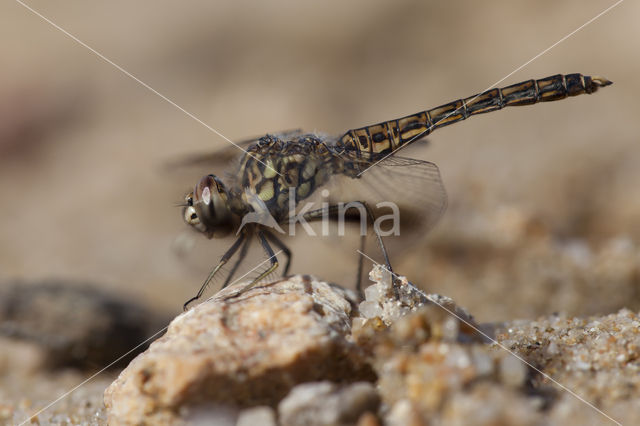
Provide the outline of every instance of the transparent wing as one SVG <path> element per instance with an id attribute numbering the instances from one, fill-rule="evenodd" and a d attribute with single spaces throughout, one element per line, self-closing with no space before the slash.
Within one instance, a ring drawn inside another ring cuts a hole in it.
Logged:
<path id="1" fill-rule="evenodd" d="M 165 166 L 166 170 L 172 170 L 195 167 L 202 170 L 217 171 L 219 172 L 221 168 L 225 168 L 239 159 L 247 148 L 256 143 L 263 135 L 240 141 L 223 148 L 210 152 L 187 155 L 181 158 L 167 162 Z M 302 134 L 302 129 L 293 129 L 272 133 L 268 133 L 286 140 Z"/>
<path id="2" fill-rule="evenodd" d="M 372 194 L 383 201 L 388 201 L 397 204 L 400 209 L 403 228 L 417 225 L 425 232 L 433 227 L 444 213 L 447 203 L 447 195 L 437 165 L 427 161 L 395 156 L 389 156 L 364 171 L 359 178 Z"/>
<path id="3" fill-rule="evenodd" d="M 321 191 L 316 191 L 324 201 L 332 204 L 341 202 L 364 201 L 371 207 L 376 218 L 393 214 L 393 206 L 398 206 L 400 233 L 417 230 L 423 233 L 432 228 L 446 210 L 447 198 L 438 167 L 433 163 L 423 160 L 394 156 L 381 156 L 361 154 L 356 158 L 354 153 L 341 153 L 347 167 L 356 164 L 358 170 L 365 170 L 360 175 L 336 173 L 324 186 L 329 192 L 328 197 L 323 197 Z M 385 221 L 382 225 L 383 230 L 387 230 L 390 224 Z"/>

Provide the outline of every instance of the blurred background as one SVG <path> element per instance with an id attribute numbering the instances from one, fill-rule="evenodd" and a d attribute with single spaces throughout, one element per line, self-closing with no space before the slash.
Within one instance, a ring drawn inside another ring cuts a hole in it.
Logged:
<path id="1" fill-rule="evenodd" d="M 339 134 L 348 129 L 406 115 L 481 92 L 607 8 L 614 1 L 457 1 L 245 2 L 66 2 L 64 6 L 42 0 L 27 4 L 232 140 L 293 128 Z M 640 189 L 640 105 L 638 3 L 626 1 L 505 80 L 499 86 L 560 73 L 603 75 L 615 83 L 593 95 L 483 115 L 433 133 L 426 148 L 412 150 L 410 155 L 438 163 L 448 193 L 449 209 L 434 230 L 390 254 L 395 270 L 428 291 L 449 295 L 483 322 L 532 317 L 557 311 L 582 315 L 640 308 Z M 229 244 L 196 235 L 190 252 L 175 248 L 192 244 L 176 206 L 203 170 L 170 172 L 162 166 L 182 156 L 229 147 L 227 142 L 15 2 L 2 2 L 0 14 L 0 285 L 56 279 L 72 283 L 93 283 L 104 291 L 176 315 Z M 351 287 L 355 273 L 357 242 L 335 251 L 336 241 L 290 240 L 294 253 L 293 273 L 308 273 Z M 221 175 L 224 170 L 204 170 Z"/>

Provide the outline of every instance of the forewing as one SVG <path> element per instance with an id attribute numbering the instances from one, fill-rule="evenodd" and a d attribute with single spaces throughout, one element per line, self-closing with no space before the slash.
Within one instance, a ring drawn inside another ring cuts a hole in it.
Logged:
<path id="1" fill-rule="evenodd" d="M 187 155 L 167 163 L 165 168 L 172 170 L 187 168 L 195 168 L 203 170 L 216 171 L 219 173 L 221 169 L 226 169 L 230 164 L 234 164 L 243 154 L 246 149 L 256 143 L 263 135 L 239 141 L 217 150 L 210 152 Z M 270 134 L 286 140 L 302 134 L 302 129 L 291 129 Z"/>

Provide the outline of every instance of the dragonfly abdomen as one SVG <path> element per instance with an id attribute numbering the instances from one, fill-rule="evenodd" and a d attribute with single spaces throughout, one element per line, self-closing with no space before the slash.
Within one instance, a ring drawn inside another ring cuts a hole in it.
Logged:
<path id="1" fill-rule="evenodd" d="M 508 106 L 520 106 L 563 99 L 567 97 L 593 93 L 600 87 L 612 84 L 609 80 L 599 77 L 591 77 L 576 73 L 564 75 L 560 74 L 536 80 L 529 80 L 502 88 L 497 88 L 463 99 L 459 99 L 429 110 L 424 111 L 401 118 L 365 127 L 350 130 L 340 138 L 340 146 L 345 149 L 376 154 L 388 154 L 431 133 L 435 129 L 461 121 L 471 116 L 498 110 Z"/>

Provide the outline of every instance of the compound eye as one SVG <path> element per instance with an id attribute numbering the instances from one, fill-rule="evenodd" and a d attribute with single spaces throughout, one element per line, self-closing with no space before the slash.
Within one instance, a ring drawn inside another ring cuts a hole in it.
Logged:
<path id="1" fill-rule="evenodd" d="M 193 195 L 196 201 L 202 201 L 206 205 L 211 204 L 212 200 L 212 191 L 218 191 L 216 182 L 215 178 L 211 175 L 207 175 L 200 179 L 195 188 Z"/>
<path id="2" fill-rule="evenodd" d="M 196 225 L 200 224 L 200 220 L 196 211 L 194 207 L 193 206 L 189 206 L 185 209 L 184 218 L 185 222 L 190 225 Z"/>

